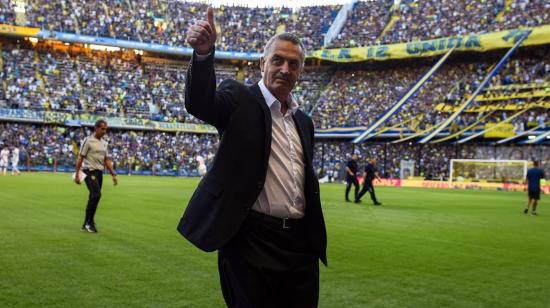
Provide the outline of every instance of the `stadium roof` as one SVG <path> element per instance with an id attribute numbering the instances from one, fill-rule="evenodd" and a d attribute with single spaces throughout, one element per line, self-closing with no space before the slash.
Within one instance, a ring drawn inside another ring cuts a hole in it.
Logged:
<path id="1" fill-rule="evenodd" d="M 222 5 L 235 5 L 251 7 L 290 7 L 292 8 L 305 6 L 324 5 L 332 5 L 350 3 L 355 1 L 351 0 L 273 0 L 269 1 L 251 0 L 208 0 L 203 1 L 210 4 L 214 7 L 218 7 Z M 187 1 L 190 2 L 197 2 L 195 1 Z"/>

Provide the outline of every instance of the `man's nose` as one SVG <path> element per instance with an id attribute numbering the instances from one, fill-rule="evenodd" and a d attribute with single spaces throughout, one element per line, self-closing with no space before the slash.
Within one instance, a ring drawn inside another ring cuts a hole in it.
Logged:
<path id="1" fill-rule="evenodd" d="M 289 71 L 289 65 L 288 61 L 284 61 L 282 65 L 281 66 L 281 73 L 288 73 Z"/>

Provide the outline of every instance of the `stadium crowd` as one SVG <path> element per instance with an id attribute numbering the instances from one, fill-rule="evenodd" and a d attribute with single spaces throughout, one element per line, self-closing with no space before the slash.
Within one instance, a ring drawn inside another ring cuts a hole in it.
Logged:
<path id="1" fill-rule="evenodd" d="M 0 91 L 0 107 L 71 112 L 85 112 L 102 115 L 117 116 L 126 116 L 168 122 L 176 122 L 197 123 L 198 121 L 186 112 L 184 106 L 185 76 L 184 72 L 188 63 L 166 64 L 122 59 L 121 55 L 112 52 L 108 57 L 101 53 L 88 55 L 38 51 L 21 48 L 5 49 L 0 54 L 3 64 L 0 68 L 0 81 L 7 91 Z M 217 68 L 218 81 L 228 78 L 236 78 L 236 67 L 219 64 Z"/>
<path id="2" fill-rule="evenodd" d="M 433 63 L 428 64 L 410 63 L 404 67 L 393 67 L 358 69 L 340 69 L 333 74 L 332 79 L 319 95 L 318 103 L 312 114 L 318 128 L 323 128 L 369 126 L 394 103 L 416 82 L 428 71 Z M 385 127 L 402 127 L 416 131 L 424 130 L 446 119 L 454 109 L 463 103 L 477 89 L 492 66 L 494 59 L 490 61 L 463 62 L 459 61 L 443 65 L 403 107 L 385 123 Z M 542 56 L 517 57 L 509 60 L 470 106 L 470 111 L 459 115 L 453 129 L 468 126 L 486 114 L 480 108 L 489 106 L 498 110 L 495 114 L 504 119 L 512 114 L 510 106 L 526 106 L 531 103 L 538 104 L 550 90 L 550 60 L 548 52 Z M 535 117 L 540 124 L 548 118 L 547 110 L 543 108 L 534 108 Z M 526 113 L 514 119 L 514 124 L 529 126 L 527 122 L 532 122 Z M 496 122 L 494 117 L 488 117 L 487 121 Z"/>
<path id="3" fill-rule="evenodd" d="M 363 46 L 367 43 L 372 44 L 379 38 L 390 19 L 391 15 L 390 9 L 392 2 L 383 0 L 377 0 L 373 1 L 361 1 L 355 4 L 354 9 L 349 15 L 340 33 L 331 41 L 330 46 L 334 48 L 341 47 L 352 47 Z"/>
<path id="4" fill-rule="evenodd" d="M 382 44 L 403 42 L 477 33 L 486 32 L 490 29 L 490 25 L 497 22 L 496 18 L 498 13 L 503 9 L 504 1 L 498 0 L 477 1 L 477 0 L 456 1 L 446 0 L 427 0 L 423 1 L 404 1 L 396 8 L 395 13 L 398 17 L 396 22 L 386 33 L 381 39 Z"/>
<path id="5" fill-rule="evenodd" d="M 206 164 L 209 165 L 217 148 L 217 136 L 208 134 L 172 133 L 145 131 L 119 130 L 109 130 L 107 137 L 109 144 L 109 154 L 117 170 L 124 174 L 140 174 L 144 172 L 156 174 L 175 174 L 187 176 L 196 175 L 196 168 L 195 155 L 198 154 L 205 158 Z M 0 123 L 0 148 L 20 147 L 21 165 L 34 167 L 39 166 L 45 167 L 45 170 L 53 170 L 54 166 L 59 170 L 72 170 L 76 161 L 76 154 L 83 139 L 92 133 L 92 128 L 78 128 L 44 125 L 35 125 L 11 123 Z"/>
<path id="6" fill-rule="evenodd" d="M 360 156 L 363 165 L 368 157 L 377 157 L 381 176 L 385 178 L 400 178 L 401 160 L 412 160 L 416 167 L 413 175 L 429 179 L 442 180 L 448 177 L 450 159 L 454 158 L 542 160 L 545 167 L 550 170 L 550 159 L 545 146 L 493 146 L 473 144 L 459 145 L 422 145 L 404 142 L 395 144 L 371 143 L 362 143 L 354 145 L 345 141 L 331 141 L 317 140 L 315 147 L 314 167 L 320 177 L 328 176 L 334 181 L 344 180 L 346 162 L 353 152 Z M 110 156 L 117 170 L 124 174 L 146 174 L 197 175 L 195 157 L 197 153 L 206 159 L 206 166 L 210 165 L 217 149 L 218 135 L 110 129 L 107 135 Z M 34 169 L 38 166 L 50 171 L 54 168 L 69 171 L 73 169 L 80 142 L 92 132 L 91 128 L 78 128 L 46 125 L 20 124 L 0 121 L 0 149 L 18 147 L 21 152 L 20 164 Z"/>
<path id="7" fill-rule="evenodd" d="M 361 1 L 357 3 L 346 24 L 335 41 L 331 43 L 331 47 L 349 47 L 364 46 L 376 44 L 389 44 L 468 34 L 481 33 L 526 27 L 538 26 L 550 23 L 550 4 L 544 0 L 520 0 L 516 1 L 494 0 L 479 1 L 475 0 L 458 1 L 444 0 L 427 0 L 423 1 L 403 0 L 396 4 L 388 6 L 389 1 Z"/>
<path id="8" fill-rule="evenodd" d="M 126 1 L 112 0 L 100 2 L 77 0 L 54 2 L 40 1 L 31 1 L 25 6 L 24 21 L 21 25 L 35 27 L 48 30 L 96 36 L 163 44 L 175 46 L 186 46 L 185 38 L 188 27 L 206 11 L 207 4 L 198 2 L 168 1 Z M 217 48 L 224 50 L 251 52 L 261 52 L 265 41 L 277 31 L 288 29 L 305 38 L 304 42 L 307 49 L 318 49 L 323 45 L 324 35 L 341 7 L 340 5 L 324 6 L 312 6 L 294 9 L 286 8 L 256 8 L 244 6 L 223 5 L 215 10 L 215 17 L 219 26 L 219 39 Z M 0 23 L 15 24 L 14 2 L 7 0 L 2 0 L 3 4 L 0 14 Z M 242 36 L 242 29 L 248 29 L 247 36 Z"/>
<path id="9" fill-rule="evenodd" d="M 510 1 L 498 0 L 476 1 L 427 0 L 423 1 L 403 0 L 394 4 L 390 1 L 377 0 L 356 2 L 341 31 L 328 46 L 335 47 L 352 47 L 380 43 L 384 44 L 500 30 L 546 24 L 550 22 L 550 4 L 544 0 L 524 0 Z M 50 30 L 179 46 L 185 46 L 186 29 L 206 10 L 207 3 L 176 1 L 128 1 L 112 0 L 101 2 L 74 0 L 55 2 L 39 0 L 26 2 L 24 13 L 17 21 L 19 25 L 35 27 Z M 342 5 L 322 6 L 308 6 L 294 9 L 269 7 L 265 8 L 225 5 L 216 9 L 216 17 L 219 28 L 218 49 L 261 53 L 265 41 L 276 32 L 286 30 L 293 31 L 303 38 L 307 49 L 318 49 L 323 47 L 324 37 Z M 16 24 L 15 1 L 3 0 L 0 10 L 0 23 Z M 247 36 L 241 35 L 243 29 L 247 29 Z"/>
<path id="10" fill-rule="evenodd" d="M 122 116 L 168 122 L 200 123 L 187 113 L 184 107 L 185 77 L 184 71 L 187 63 L 158 63 L 144 59 L 125 59 L 113 52 L 107 56 L 101 53 L 88 55 L 20 48 L 5 48 L 0 52 L 3 65 L 0 71 L 0 81 L 6 91 L 0 91 L 0 107 L 60 111 L 72 113 L 81 112 L 112 116 Z M 418 80 L 431 66 L 417 62 L 405 66 L 356 69 L 342 68 L 337 71 L 329 67 L 307 67 L 293 93 L 304 110 L 311 113 L 318 128 L 368 126 L 382 114 Z M 420 89 L 402 109 L 385 123 L 386 127 L 401 126 L 416 131 L 423 130 L 444 120 L 452 110 L 445 107 L 456 107 L 467 98 L 479 85 L 491 66 L 491 61 L 464 63 L 459 62 L 445 65 Z M 529 103 L 536 103 L 549 92 L 550 66 L 549 52 L 540 57 L 517 57 L 508 61 L 478 97 L 472 108 L 489 105 L 505 110 L 507 105 L 525 105 Z M 527 113 L 513 120 L 517 131 L 522 131 L 534 121 L 541 125 L 549 118 L 546 109 L 534 109 L 535 115 Z M 456 129 L 470 125 L 486 114 L 471 112 L 461 114 L 451 128 Z M 227 78 L 236 78 L 240 69 L 236 66 L 217 64 L 218 83 Z M 243 69 L 245 83 L 252 84 L 261 78 L 258 67 L 255 63 Z M 494 114 L 486 120 L 509 117 L 513 113 L 508 109 Z M 537 120 L 531 121 L 530 116 Z"/>

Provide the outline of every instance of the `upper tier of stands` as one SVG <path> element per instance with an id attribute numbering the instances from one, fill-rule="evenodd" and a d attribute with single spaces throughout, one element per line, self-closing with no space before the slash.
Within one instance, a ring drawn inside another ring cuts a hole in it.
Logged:
<path id="1" fill-rule="evenodd" d="M 550 3 L 546 0 L 465 0 L 461 1 L 443 0 L 423 0 L 419 1 L 403 0 L 396 6 L 391 0 L 357 1 L 340 32 L 329 46 L 336 47 L 364 46 L 381 43 L 394 43 L 415 40 L 484 32 L 540 25 L 550 23 Z M 23 12 L 15 14 L 16 1 L 0 0 L 0 23 L 21 25 L 57 31 L 156 43 L 177 46 L 186 46 L 185 38 L 187 29 L 198 19 L 204 19 L 207 5 L 203 3 L 193 2 L 150 0 L 146 1 L 111 0 L 103 1 L 70 0 L 53 2 L 44 0 L 27 1 Z M 223 50 L 254 52 L 261 52 L 265 41 L 276 32 L 291 31 L 302 37 L 308 50 L 323 48 L 324 36 L 342 7 L 342 5 L 326 6 L 309 6 L 296 9 L 282 8 L 257 8 L 237 6 L 220 6 L 215 11 L 219 36 L 216 48 Z"/>

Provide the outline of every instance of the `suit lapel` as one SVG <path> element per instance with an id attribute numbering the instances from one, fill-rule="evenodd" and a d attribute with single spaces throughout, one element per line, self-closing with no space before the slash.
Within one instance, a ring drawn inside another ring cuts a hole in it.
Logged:
<path id="1" fill-rule="evenodd" d="M 307 130 L 305 121 L 303 121 L 302 114 L 300 110 L 298 110 L 293 116 L 294 121 L 296 125 L 298 133 L 300 137 L 302 147 L 305 158 L 306 165 L 308 165 L 311 160 L 311 156 L 309 143 L 312 141 L 310 140 L 309 139 L 309 134 L 307 134 Z"/>
<path id="2" fill-rule="evenodd" d="M 272 134 L 272 121 L 271 114 L 266 102 L 260 89 L 257 83 L 250 87 L 250 88 L 262 110 L 264 115 L 265 123 L 266 141 L 265 145 L 266 153 L 266 164 L 268 163 L 271 150 Z M 309 145 L 311 141 L 308 133 L 307 132 L 307 121 L 304 121 L 302 110 L 298 110 L 292 117 L 297 128 L 301 143 L 304 155 L 306 166 L 310 165 L 311 159 L 310 147 Z M 267 171 L 267 165 L 266 166 Z"/>
<path id="3" fill-rule="evenodd" d="M 271 151 L 272 133 L 272 120 L 270 111 L 264 98 L 260 88 L 257 83 L 250 87 L 256 99 L 256 102 L 259 104 L 264 116 L 265 131 L 266 135 L 265 142 L 265 171 L 268 167 L 269 157 Z"/>

